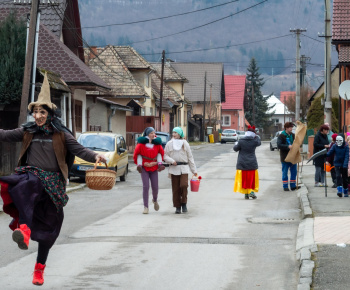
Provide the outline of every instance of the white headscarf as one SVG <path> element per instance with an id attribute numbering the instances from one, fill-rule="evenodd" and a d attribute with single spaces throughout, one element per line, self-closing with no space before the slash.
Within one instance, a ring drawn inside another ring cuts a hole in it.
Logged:
<path id="1" fill-rule="evenodd" d="M 255 137 L 256 135 L 254 132 L 250 131 L 246 131 L 245 134 L 245 136 Z"/>

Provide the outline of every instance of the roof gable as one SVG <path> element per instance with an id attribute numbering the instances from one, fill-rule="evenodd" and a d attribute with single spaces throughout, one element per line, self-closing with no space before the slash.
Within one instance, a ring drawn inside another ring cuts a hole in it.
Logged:
<path id="1" fill-rule="evenodd" d="M 83 62 L 49 30 L 44 25 L 40 25 L 39 38 L 37 66 L 60 74 L 66 83 L 71 85 L 78 84 L 98 86 L 100 87 L 109 89 L 109 86 L 105 82 L 92 72 L 90 68 Z"/>
<path id="2" fill-rule="evenodd" d="M 115 51 L 118 53 L 119 57 L 123 60 L 124 64 L 129 68 L 127 69 L 148 69 L 151 67 L 149 63 L 139 54 L 135 51 L 135 49 L 129 46 L 114 46 Z"/>
<path id="3" fill-rule="evenodd" d="M 332 32 L 332 40 L 335 41 L 340 41 L 349 40 L 350 42 L 350 17 L 349 19 L 350 11 L 350 1 L 348 0 L 334 0 L 333 3 L 333 11 Z"/>
<path id="4" fill-rule="evenodd" d="M 165 63 L 164 68 L 164 81 L 167 82 L 172 82 L 176 81 L 181 82 L 188 82 L 188 80 L 174 69 L 171 65 L 170 63 Z M 159 75 L 161 74 L 162 64 L 160 63 L 151 63 L 152 67 L 156 70 Z"/>
<path id="5" fill-rule="evenodd" d="M 89 61 L 89 66 L 93 72 L 105 81 L 112 89 L 112 95 L 119 97 L 148 97 L 148 95 L 142 86 L 138 83 L 130 72 L 121 58 L 113 46 L 109 45 L 102 50 L 98 56 L 94 58 Z"/>
<path id="6" fill-rule="evenodd" d="M 182 101 L 181 96 L 179 96 L 177 92 L 166 84 L 164 82 L 163 85 L 163 98 L 162 107 L 171 107 L 174 105 L 179 105 L 178 101 Z M 159 106 L 160 100 L 160 95 L 161 79 L 160 75 L 156 72 L 154 72 L 151 77 L 152 85 L 152 91 L 153 95 L 156 99 L 156 103 L 158 107 Z M 166 102 L 163 101 L 168 101 Z"/>
<path id="7" fill-rule="evenodd" d="M 210 91 L 211 93 L 212 101 L 217 102 L 221 102 L 225 101 L 225 90 L 223 68 L 223 63 L 177 63 L 175 62 L 170 64 L 174 69 L 186 78 L 189 82 L 184 84 L 185 96 L 192 102 L 204 102 L 204 83 L 205 73 L 207 73 L 206 92 L 206 101 L 209 101 L 210 95 Z M 212 90 L 210 90 L 211 84 L 212 86 Z"/>
<path id="8" fill-rule="evenodd" d="M 244 97 L 245 93 L 246 77 L 245 75 L 226 75 L 224 76 L 225 86 L 225 102 L 222 103 L 222 109 L 227 110 L 243 110 L 244 108 Z"/>

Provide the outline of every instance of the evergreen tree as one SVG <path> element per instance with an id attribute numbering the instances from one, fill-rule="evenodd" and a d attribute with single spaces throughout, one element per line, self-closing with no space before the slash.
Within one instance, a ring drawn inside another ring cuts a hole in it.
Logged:
<path id="1" fill-rule="evenodd" d="M 320 126 L 324 124 L 324 107 L 321 103 L 321 99 L 325 98 L 323 93 L 321 96 L 313 100 L 307 114 L 307 128 L 309 129 L 313 129 L 317 130 L 321 127 Z M 332 124 L 331 128 L 333 132 L 338 132 L 338 120 L 335 113 L 334 109 L 332 109 Z"/>
<path id="2" fill-rule="evenodd" d="M 255 58 L 252 58 L 248 67 L 246 76 L 247 82 L 247 90 L 245 98 L 245 117 L 249 123 L 256 126 L 256 127 L 263 128 L 269 127 L 272 123 L 271 118 L 274 112 L 268 114 L 267 112 L 274 108 L 275 104 L 270 106 L 267 102 L 268 99 L 271 95 L 264 97 L 261 92 L 261 88 L 264 84 L 263 78 L 260 75 Z M 252 87 L 254 87 L 254 94 L 255 116 L 255 125 L 253 122 L 253 106 L 252 91 Z"/>
<path id="3" fill-rule="evenodd" d="M 26 31 L 26 26 L 24 21 L 18 21 L 15 12 L 11 12 L 7 18 L 2 22 L 0 22 L 0 96 L 0 104 L 9 104 L 17 102 L 21 99 L 23 78 L 25 61 Z"/>

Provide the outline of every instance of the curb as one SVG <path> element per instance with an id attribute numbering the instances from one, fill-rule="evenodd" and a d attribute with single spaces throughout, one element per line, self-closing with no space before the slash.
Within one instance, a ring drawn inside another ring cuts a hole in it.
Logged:
<path id="1" fill-rule="evenodd" d="M 311 253 L 318 251 L 317 246 L 314 242 L 313 230 L 314 226 L 314 220 L 312 216 L 312 211 L 308 197 L 308 191 L 305 185 L 298 191 L 298 195 L 300 202 L 302 214 L 302 220 L 299 225 L 298 229 L 296 245 L 296 257 L 299 262 L 299 281 L 297 289 L 300 290 L 309 290 L 312 283 L 312 278 L 313 270 L 315 266 L 315 262 L 311 258 Z"/>

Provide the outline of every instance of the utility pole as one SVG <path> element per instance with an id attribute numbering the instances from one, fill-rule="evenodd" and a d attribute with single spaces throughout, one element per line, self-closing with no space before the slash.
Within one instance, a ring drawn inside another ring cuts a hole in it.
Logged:
<path id="1" fill-rule="evenodd" d="M 205 141 L 205 115 L 206 109 L 205 111 L 206 105 L 206 85 L 207 73 L 205 70 L 204 83 L 204 95 L 203 112 L 203 117 L 202 122 L 203 140 L 201 141 Z"/>
<path id="2" fill-rule="evenodd" d="M 332 126 L 332 120 L 331 116 L 332 112 L 331 87 L 331 26 L 330 11 L 331 13 L 330 6 L 330 0 L 325 0 L 325 82 L 324 80 L 325 87 L 324 94 L 325 98 L 324 109 L 324 116 L 325 120 L 324 123 L 329 123 L 330 127 Z M 345 124 L 345 119 L 344 122 Z"/>
<path id="3" fill-rule="evenodd" d="M 300 83 L 301 87 L 303 87 L 305 82 L 306 68 L 306 61 L 308 61 L 312 59 L 309 57 L 304 56 L 306 55 L 301 55 L 300 64 L 301 62 L 301 67 L 300 72 L 301 74 L 300 79 Z"/>
<path id="4" fill-rule="evenodd" d="M 252 80 L 252 99 L 253 115 L 253 125 L 256 126 L 255 119 L 255 105 L 254 90 L 254 83 Z"/>
<path id="5" fill-rule="evenodd" d="M 295 119 L 298 120 L 300 119 L 300 46 L 300 33 L 308 31 L 305 29 L 290 29 L 290 32 L 294 32 L 296 35 L 296 106 Z"/>
<path id="6" fill-rule="evenodd" d="M 28 99 L 30 94 L 32 69 L 34 56 L 34 51 L 36 32 L 37 18 L 39 7 L 39 0 L 32 0 L 30 16 L 29 31 L 27 38 L 28 42 L 25 61 L 24 75 L 23 80 L 22 92 L 20 109 L 19 122 L 19 126 L 27 121 L 27 113 Z"/>
<path id="7" fill-rule="evenodd" d="M 161 76 L 160 94 L 160 99 L 159 116 L 159 131 L 161 131 L 162 115 L 162 105 L 163 93 L 164 71 L 165 54 L 165 50 L 163 50 L 162 53 L 162 59 Z"/>
<path id="8" fill-rule="evenodd" d="M 210 125 L 211 123 L 211 114 L 212 110 L 211 112 L 212 108 L 212 84 L 210 84 L 210 96 L 209 111 L 209 126 L 212 126 Z"/>

